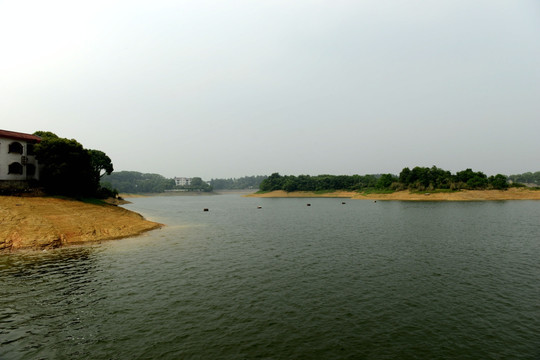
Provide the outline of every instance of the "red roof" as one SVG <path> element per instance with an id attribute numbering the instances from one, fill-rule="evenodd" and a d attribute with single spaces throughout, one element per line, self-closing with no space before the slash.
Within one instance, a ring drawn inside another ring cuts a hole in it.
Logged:
<path id="1" fill-rule="evenodd" d="M 0 129 L 0 137 L 3 137 L 12 139 L 28 141 L 39 142 L 41 141 L 41 138 L 38 136 L 30 134 L 15 132 L 11 131 L 3 130 Z"/>

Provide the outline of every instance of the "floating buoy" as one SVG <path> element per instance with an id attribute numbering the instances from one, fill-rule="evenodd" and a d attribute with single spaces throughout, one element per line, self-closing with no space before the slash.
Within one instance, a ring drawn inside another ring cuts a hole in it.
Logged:
<path id="1" fill-rule="evenodd" d="M 208 212 L 210 210 L 208 208 L 204 208 L 203 210 L 204 212 Z"/>
<path id="2" fill-rule="evenodd" d="M 340 203 L 343 205 L 347 203 L 345 202 Z"/>
<path id="3" fill-rule="evenodd" d="M 376 201 L 375 199 L 374 203 L 378 202 Z"/>
<path id="4" fill-rule="evenodd" d="M 307 206 L 311 206 L 310 202 L 309 204 L 308 202 Z"/>
<path id="5" fill-rule="evenodd" d="M 257 209 L 261 209 L 263 207 L 261 206 L 257 206 Z"/>

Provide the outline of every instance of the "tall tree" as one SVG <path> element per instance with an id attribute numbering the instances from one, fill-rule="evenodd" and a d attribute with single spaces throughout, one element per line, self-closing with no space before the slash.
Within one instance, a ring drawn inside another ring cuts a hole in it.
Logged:
<path id="1" fill-rule="evenodd" d="M 102 170 L 106 173 L 112 172 L 112 163 L 109 157 L 102 152 L 97 150 L 87 150 L 78 142 L 74 139 L 70 139 L 62 138 L 51 132 L 39 131 L 34 134 L 41 137 L 42 141 L 36 145 L 34 150 L 37 159 L 42 167 L 40 173 L 40 182 L 47 192 L 55 194 L 74 196 L 96 196 L 100 187 L 99 181 Z"/>
<path id="2" fill-rule="evenodd" d="M 110 158 L 103 152 L 99 150 L 88 150 L 90 157 L 92 169 L 93 169 L 94 179 L 98 184 L 102 177 L 106 174 L 106 175 L 110 175 L 114 170 L 112 162 Z"/>

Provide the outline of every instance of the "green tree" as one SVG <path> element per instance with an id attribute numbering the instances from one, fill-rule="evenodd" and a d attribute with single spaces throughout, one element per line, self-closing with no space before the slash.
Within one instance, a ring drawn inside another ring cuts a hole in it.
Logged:
<path id="1" fill-rule="evenodd" d="M 495 189 L 504 190 L 508 189 L 509 186 L 508 183 L 506 175 L 498 174 L 497 175 L 489 177 L 489 183 L 491 187 Z"/>
<path id="2" fill-rule="evenodd" d="M 203 181 L 200 177 L 193 177 L 191 181 L 191 185 L 188 187 L 195 190 L 209 191 L 212 191 L 212 186 L 207 183 Z"/>
<path id="3" fill-rule="evenodd" d="M 98 196 L 100 188 L 100 183 L 101 171 L 111 174 L 113 168 L 112 163 L 109 157 L 103 152 L 96 150 L 87 150 L 78 142 L 74 139 L 70 139 L 62 138 L 51 132 L 39 131 L 34 134 L 42 138 L 41 142 L 35 145 L 34 150 L 36 158 L 42 167 L 40 171 L 40 183 L 48 193 L 71 196 Z"/>
<path id="4" fill-rule="evenodd" d="M 111 159 L 103 152 L 99 150 L 88 150 L 89 156 L 90 154 L 91 164 L 95 180 L 98 183 L 105 174 L 109 175 L 113 172 L 114 168 Z"/>
<path id="5" fill-rule="evenodd" d="M 398 180 L 397 179 L 394 175 L 390 174 L 382 174 L 378 180 L 376 186 L 379 189 L 389 189 L 394 182 Z"/>
<path id="6" fill-rule="evenodd" d="M 53 139 L 58 139 L 59 137 L 54 133 L 47 131 L 37 131 L 33 134 L 42 138 L 42 140 Z"/>
<path id="7" fill-rule="evenodd" d="M 284 191 L 291 192 L 298 190 L 297 185 L 298 185 L 296 180 L 294 176 L 287 176 L 284 182 L 282 187 Z"/>
<path id="8" fill-rule="evenodd" d="M 400 172 L 399 177 L 399 182 L 405 185 L 409 185 L 411 181 L 410 182 L 411 176 L 411 170 L 407 167 L 406 167 Z"/>
<path id="9" fill-rule="evenodd" d="M 282 190 L 283 183 L 284 179 L 279 173 L 273 173 L 266 179 L 261 182 L 260 186 L 260 190 L 265 191 Z"/>
<path id="10" fill-rule="evenodd" d="M 73 139 L 67 139 L 48 135 L 43 137 L 41 142 L 34 147 L 36 158 L 43 167 L 40 172 L 40 182 L 48 193 L 59 194 L 71 196 L 77 196 L 81 195 L 88 196 L 92 195 L 97 191 L 98 185 L 95 181 L 93 174 L 90 155 L 83 147 L 80 143 Z"/>

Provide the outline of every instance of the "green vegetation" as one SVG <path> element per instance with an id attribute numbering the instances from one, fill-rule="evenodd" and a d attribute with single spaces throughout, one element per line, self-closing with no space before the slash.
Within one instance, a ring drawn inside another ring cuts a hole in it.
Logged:
<path id="1" fill-rule="evenodd" d="M 134 171 L 121 171 L 105 176 L 102 180 L 102 186 L 110 189 L 114 189 L 121 193 L 131 193 L 135 194 L 140 193 L 162 193 L 166 191 L 182 190 L 189 191 L 201 191 L 208 192 L 212 191 L 212 187 L 199 177 L 192 178 L 191 185 L 183 186 L 176 186 L 174 179 L 170 179 L 158 174 L 146 173 L 142 173 Z"/>
<path id="2" fill-rule="evenodd" d="M 102 180 L 102 186 L 109 188 L 114 188 L 123 193 L 160 193 L 166 191 L 181 190 L 210 192 L 214 190 L 233 190 L 258 189 L 262 181 L 269 177 L 265 175 L 248 176 L 237 178 L 227 178 L 229 179 L 220 178 L 212 179 L 207 183 L 199 177 L 195 177 L 191 179 L 191 184 L 184 186 L 176 186 L 174 179 L 168 179 L 158 174 L 148 174 L 132 171 L 123 171 L 114 173 L 109 176 L 105 176 Z"/>
<path id="3" fill-rule="evenodd" d="M 482 172 L 475 172 L 471 169 L 460 171 L 453 175 L 448 171 L 433 166 L 432 168 L 422 167 L 416 167 L 411 170 L 405 167 L 399 175 L 399 181 L 391 186 L 397 189 L 406 189 L 422 191 L 432 191 L 436 189 L 441 189 L 456 190 L 467 189 L 471 190 L 476 189 L 494 189 L 505 190 L 509 186 L 505 175 L 499 174 L 489 177 Z"/>
<path id="4" fill-rule="evenodd" d="M 378 178 L 373 175 L 367 175 L 363 176 L 357 175 L 350 176 L 342 175 L 337 176 L 333 175 L 320 175 L 316 176 L 304 175 L 295 176 L 291 175 L 287 176 L 282 176 L 278 173 L 274 173 L 260 183 L 260 190 L 265 191 L 284 190 L 288 192 L 295 191 L 314 191 L 337 190 L 360 190 L 364 188 L 373 187 L 377 186 Z"/>
<path id="5" fill-rule="evenodd" d="M 303 175 L 295 176 L 291 175 L 282 176 L 278 173 L 274 173 L 262 182 L 260 186 L 261 191 L 283 190 L 288 192 L 297 191 L 313 191 L 340 190 L 370 192 L 389 192 L 408 189 L 412 191 L 433 191 L 438 190 L 455 191 L 463 189 L 496 189 L 505 190 L 509 187 L 506 175 L 499 174 L 489 177 L 483 173 L 468 169 L 458 172 L 454 175 L 447 171 L 434 166 L 430 168 L 424 167 L 404 168 L 398 176 L 391 174 L 365 175 L 354 175 L 350 176 L 344 175 L 321 175 L 315 176 Z"/>
<path id="6" fill-rule="evenodd" d="M 51 132 L 39 131 L 33 134 L 41 137 L 42 141 L 34 146 L 36 158 L 42 167 L 40 171 L 40 184 L 47 193 L 75 197 L 106 197 L 115 195 L 114 192 L 100 186 L 100 179 L 103 175 L 112 173 L 113 165 L 110 158 L 103 151 L 86 149 L 74 139 L 61 138 Z"/>
<path id="7" fill-rule="evenodd" d="M 247 176 L 239 178 L 219 179 L 214 179 L 210 180 L 210 185 L 216 190 L 235 190 L 252 189 L 256 189 L 260 187 L 261 182 L 269 176 L 263 176 L 259 175 L 257 176 Z"/>
<path id="8" fill-rule="evenodd" d="M 320 175 L 316 176 L 304 175 L 295 176 L 291 175 L 287 176 L 282 176 L 278 173 L 274 173 L 261 183 L 260 190 L 265 191 L 283 190 L 288 192 L 297 191 L 314 191 L 343 190 L 356 191 L 368 188 L 376 188 L 380 178 L 374 175 L 367 175 L 363 176 L 357 175 L 350 176 L 342 175 Z"/>
<path id="9" fill-rule="evenodd" d="M 119 171 L 111 174 L 102 178 L 102 186 L 112 189 L 113 188 L 122 193 L 160 193 L 166 190 L 170 190 L 175 188 L 175 181 L 172 179 L 168 179 L 158 174 L 143 173 L 132 171 Z"/>
<path id="10" fill-rule="evenodd" d="M 534 184 L 540 186 L 540 171 L 538 171 L 533 173 L 531 172 L 527 172 L 522 174 L 512 175 L 509 176 L 509 180 L 510 180 L 514 183 Z"/>

